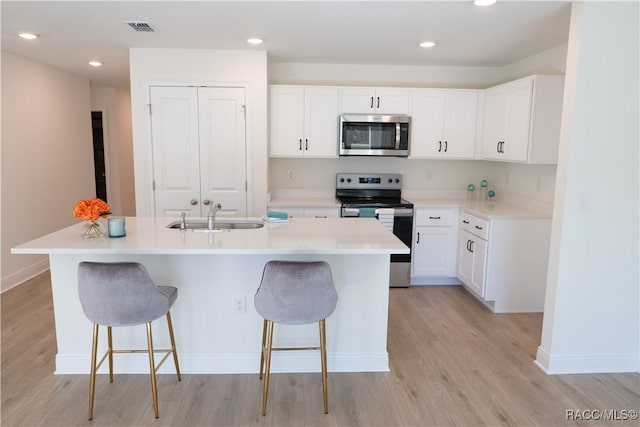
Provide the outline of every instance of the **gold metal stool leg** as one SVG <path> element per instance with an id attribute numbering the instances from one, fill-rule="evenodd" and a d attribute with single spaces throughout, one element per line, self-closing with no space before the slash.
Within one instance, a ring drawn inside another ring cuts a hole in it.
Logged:
<path id="1" fill-rule="evenodd" d="M 259 379 L 262 380 L 263 376 L 264 365 L 265 351 L 266 333 L 267 329 L 267 320 L 263 320 L 263 325 L 262 339 L 261 350 L 260 366 L 259 373 Z"/>
<path id="2" fill-rule="evenodd" d="M 265 375 L 263 389 L 263 394 L 262 415 L 265 416 L 266 414 L 269 384 L 270 374 L 270 367 L 272 351 L 273 333 L 274 325 L 273 321 L 266 321 L 267 331 L 266 335 L 267 344 L 266 342 L 265 369 Z"/>
<path id="3" fill-rule="evenodd" d="M 319 322 L 320 342 L 321 361 L 322 379 L 323 396 L 324 412 L 326 415 L 328 412 L 328 401 L 327 378 L 327 367 L 326 344 L 326 332 L 325 321 L 324 319 Z"/>
<path id="4" fill-rule="evenodd" d="M 108 343 L 108 347 L 109 369 L 109 382 L 112 383 L 113 381 L 113 354 L 112 333 L 112 327 L 108 325 L 107 329 Z"/>
<path id="5" fill-rule="evenodd" d="M 93 410 L 95 391 L 96 370 L 97 354 L 98 337 L 99 325 L 94 323 L 93 328 L 93 339 L 91 361 L 90 381 L 89 400 L 89 410 L 88 419 L 92 421 L 93 415 Z"/>
<path id="6" fill-rule="evenodd" d="M 170 312 L 167 312 L 166 316 L 167 320 L 170 339 L 171 345 L 171 352 L 173 353 L 173 357 L 176 371 L 177 375 L 178 381 L 181 381 L 181 376 L 178 359 L 172 323 Z"/>
<path id="7" fill-rule="evenodd" d="M 157 392 L 157 388 L 154 356 L 153 349 L 153 342 L 152 335 L 151 322 L 147 322 L 146 325 L 147 332 L 148 350 L 150 369 L 151 384 L 155 418 L 159 418 L 158 399 Z"/>

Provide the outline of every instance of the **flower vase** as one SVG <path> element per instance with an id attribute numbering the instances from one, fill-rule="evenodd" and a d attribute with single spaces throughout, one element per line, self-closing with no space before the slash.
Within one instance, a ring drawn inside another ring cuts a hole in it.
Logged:
<path id="1" fill-rule="evenodd" d="M 85 229 L 82 235 L 83 238 L 87 239 L 104 237 L 105 233 L 102 224 L 98 221 L 87 221 L 86 224 Z"/>

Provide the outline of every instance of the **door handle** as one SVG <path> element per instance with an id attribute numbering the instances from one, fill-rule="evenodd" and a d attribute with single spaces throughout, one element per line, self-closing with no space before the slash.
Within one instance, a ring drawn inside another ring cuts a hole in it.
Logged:
<path id="1" fill-rule="evenodd" d="M 474 252 L 473 247 L 475 242 L 471 240 L 469 242 L 469 250 L 472 254 Z"/>
<path id="2" fill-rule="evenodd" d="M 469 252 L 470 250 L 470 244 L 471 240 L 467 240 L 466 248 Z"/>
<path id="3" fill-rule="evenodd" d="M 308 139 L 305 139 L 305 150 L 308 150 Z"/>
<path id="4" fill-rule="evenodd" d="M 194 206 L 198 204 L 198 203 L 197 199 L 191 199 L 190 202 L 191 205 Z"/>
<path id="5" fill-rule="evenodd" d="M 376 108 L 380 108 L 380 97 L 377 97 L 377 104 Z"/>
<path id="6" fill-rule="evenodd" d="M 371 103 L 370 108 L 374 109 L 373 108 L 374 104 L 374 98 L 372 95 L 371 99 Z"/>
<path id="7" fill-rule="evenodd" d="M 442 141 L 439 141 L 439 147 L 438 152 L 441 152 L 442 150 Z"/>
<path id="8" fill-rule="evenodd" d="M 212 202 L 208 199 L 204 199 L 206 200 L 203 200 L 203 204 L 207 206 Z"/>
<path id="9" fill-rule="evenodd" d="M 461 221 L 465 224 L 469 224 L 469 221 L 465 220 Z"/>
<path id="10" fill-rule="evenodd" d="M 477 225 L 475 225 L 475 228 L 479 230 L 482 230 L 484 228 Z"/>
<path id="11" fill-rule="evenodd" d="M 434 220 L 438 219 L 437 220 L 441 219 L 441 217 L 439 216 L 435 217 L 431 216 L 428 218 Z"/>
<path id="12" fill-rule="evenodd" d="M 418 231 L 417 236 L 416 244 L 419 244 L 420 238 L 420 231 L 419 233 Z"/>
<path id="13" fill-rule="evenodd" d="M 299 149 L 301 152 L 302 148 L 302 139 L 299 139 Z"/>
<path id="14" fill-rule="evenodd" d="M 501 141 L 498 141 L 497 146 L 497 153 L 500 153 L 500 147 Z"/>
<path id="15" fill-rule="evenodd" d="M 444 152 L 447 152 L 448 150 L 448 141 L 445 140 L 445 145 Z"/>

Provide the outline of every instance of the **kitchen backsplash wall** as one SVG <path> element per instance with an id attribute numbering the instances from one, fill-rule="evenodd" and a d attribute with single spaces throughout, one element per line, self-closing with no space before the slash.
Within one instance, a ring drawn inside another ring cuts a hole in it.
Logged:
<path id="1" fill-rule="evenodd" d="M 475 183 L 478 187 L 480 180 L 487 179 L 491 188 L 495 190 L 499 199 L 511 204 L 524 205 L 543 210 L 550 210 L 553 204 L 556 166 L 550 165 L 526 165 L 475 160 L 417 160 L 387 157 L 367 158 L 346 157 L 334 159 L 313 159 L 271 158 L 269 162 L 269 176 L 270 190 L 295 189 L 330 190 L 335 188 L 335 174 L 342 172 L 384 173 L 401 173 L 405 182 L 402 189 L 412 191 L 420 190 L 430 192 L 441 191 L 453 194 L 458 191 L 459 197 L 464 197 L 466 187 L 470 183 Z"/>

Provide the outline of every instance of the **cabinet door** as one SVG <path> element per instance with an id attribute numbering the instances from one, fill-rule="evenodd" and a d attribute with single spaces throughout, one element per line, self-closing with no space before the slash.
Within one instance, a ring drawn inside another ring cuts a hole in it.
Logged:
<path id="1" fill-rule="evenodd" d="M 343 88 L 341 91 L 341 111 L 346 114 L 351 113 L 399 114 L 408 114 L 409 106 L 409 93 L 408 89 L 383 88 Z"/>
<path id="2" fill-rule="evenodd" d="M 521 161 L 527 161 L 529 142 L 531 116 L 533 80 L 529 78 L 519 80 L 509 85 L 509 89 L 507 93 L 506 108 L 506 123 L 502 157 L 506 160 Z"/>
<path id="3" fill-rule="evenodd" d="M 247 197 L 246 180 L 246 165 L 245 116 L 244 112 L 245 104 L 245 97 L 244 88 L 200 87 L 198 92 L 200 151 L 201 199 L 223 205 L 218 215 L 227 216 L 246 216 Z M 209 208 L 203 205 L 203 216 L 207 213 Z"/>
<path id="4" fill-rule="evenodd" d="M 341 94 L 341 109 L 342 113 L 373 113 L 375 110 L 375 90 L 371 88 L 343 88 L 340 90 Z"/>
<path id="5" fill-rule="evenodd" d="M 337 157 L 338 135 L 338 92 L 336 88 L 319 88 L 313 87 L 304 89 L 305 94 L 304 99 L 304 133 L 303 150 L 304 156 L 327 157 Z"/>
<path id="6" fill-rule="evenodd" d="M 472 282 L 473 268 L 474 261 L 471 246 L 474 237 L 466 231 L 460 230 L 458 245 L 458 260 L 457 277 L 464 283 L 469 286 Z"/>
<path id="7" fill-rule="evenodd" d="M 408 89 L 403 89 L 384 88 L 380 89 L 376 89 L 374 98 L 374 107 L 377 114 L 408 114 L 409 108 L 409 93 Z"/>
<path id="8" fill-rule="evenodd" d="M 152 145 L 155 216 L 179 216 L 181 212 L 186 212 L 191 216 L 201 216 L 198 120 L 198 112 L 197 89 L 193 87 L 150 87 L 150 99 L 152 106 L 151 122 L 152 132 Z"/>
<path id="9" fill-rule="evenodd" d="M 304 116 L 304 89 L 301 87 L 289 86 L 271 86 L 270 89 L 270 156 L 301 156 L 303 152 Z"/>
<path id="10" fill-rule="evenodd" d="M 411 114 L 410 157 L 415 158 L 441 158 L 444 147 L 443 142 L 444 118 L 445 101 L 444 92 L 437 90 L 423 89 L 425 90 L 412 90 Z"/>
<path id="11" fill-rule="evenodd" d="M 499 87 L 492 89 L 488 89 L 485 94 L 485 116 L 483 142 L 483 157 L 489 159 L 501 159 L 500 147 L 505 136 L 505 127 L 507 103 L 507 93 L 503 88 Z"/>
<path id="12" fill-rule="evenodd" d="M 416 227 L 416 232 L 414 238 L 414 247 L 412 269 L 412 276 L 435 277 L 451 277 L 455 276 L 455 247 L 456 243 L 454 234 L 454 227 Z"/>
<path id="13" fill-rule="evenodd" d="M 473 158 L 475 151 L 478 91 L 446 91 L 446 99 L 444 107 L 444 129 L 443 133 L 444 145 L 442 152 L 443 157 L 454 158 Z"/>
<path id="14" fill-rule="evenodd" d="M 474 237 L 470 246 L 473 256 L 473 268 L 471 280 L 468 284 L 471 288 L 475 290 L 477 294 L 484 298 L 485 294 L 485 285 L 486 257 L 487 253 L 486 248 L 487 242 L 480 238 Z"/>

